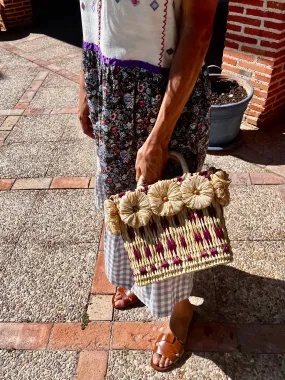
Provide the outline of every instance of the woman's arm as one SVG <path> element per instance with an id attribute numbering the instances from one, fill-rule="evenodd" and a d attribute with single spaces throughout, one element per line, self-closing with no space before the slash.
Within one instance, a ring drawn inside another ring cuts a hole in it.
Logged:
<path id="1" fill-rule="evenodd" d="M 91 121 L 89 117 L 89 108 L 88 104 L 87 95 L 84 82 L 84 75 L 82 67 L 80 72 L 79 91 L 79 99 L 78 112 L 78 116 L 83 133 L 90 137 L 90 138 L 94 139 L 92 125 Z"/>
<path id="2" fill-rule="evenodd" d="M 194 88 L 206 55 L 212 35 L 214 17 L 216 11 L 218 0 L 205 0 L 201 1 L 191 0 L 182 0 L 182 17 L 179 43 L 171 67 L 168 85 L 160 111 L 155 125 L 147 140 L 137 154 L 136 169 L 137 179 L 142 175 L 146 183 L 150 184 L 155 182 L 161 178 L 162 173 L 167 157 L 167 151 L 173 130 Z"/>

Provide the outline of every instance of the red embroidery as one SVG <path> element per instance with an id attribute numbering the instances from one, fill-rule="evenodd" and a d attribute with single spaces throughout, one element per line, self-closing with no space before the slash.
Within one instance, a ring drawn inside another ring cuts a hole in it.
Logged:
<path id="1" fill-rule="evenodd" d="M 165 32 L 167 19 L 168 5 L 169 0 L 166 0 L 164 6 L 164 13 L 163 20 L 162 33 L 161 50 L 159 58 L 159 65 L 161 68 L 162 64 L 163 57 L 165 45 Z"/>
<path id="2" fill-rule="evenodd" d="M 98 44 L 100 47 L 101 31 L 101 14 L 102 4 L 102 0 L 99 0 L 98 3 Z"/>

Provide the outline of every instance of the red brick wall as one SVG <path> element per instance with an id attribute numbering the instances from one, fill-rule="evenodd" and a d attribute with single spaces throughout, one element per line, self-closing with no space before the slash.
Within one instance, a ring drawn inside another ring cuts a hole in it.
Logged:
<path id="1" fill-rule="evenodd" d="M 247 123 L 259 126 L 263 126 L 267 124 L 277 116 L 285 109 L 285 0 L 230 0 L 229 5 L 228 28 L 226 37 L 224 54 L 223 59 L 223 71 L 226 73 L 238 74 L 251 81 L 255 90 L 255 94 L 253 99 L 246 112 L 245 119 Z"/>
<path id="2" fill-rule="evenodd" d="M 8 30 L 14 27 L 20 26 L 27 25 L 32 23 L 32 9 L 31 0 L 4 0 L 4 8 L 2 8 L 3 19 L 6 27 Z"/>

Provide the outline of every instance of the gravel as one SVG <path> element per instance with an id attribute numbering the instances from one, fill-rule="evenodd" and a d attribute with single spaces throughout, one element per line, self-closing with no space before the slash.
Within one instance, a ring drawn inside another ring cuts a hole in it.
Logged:
<path id="1" fill-rule="evenodd" d="M 74 380 L 78 358 L 78 354 L 76 352 L 48 351 L 10 351 L 2 350 L 0 353 L 0 379 L 11 380 Z"/>
<path id="2" fill-rule="evenodd" d="M 93 190 L 73 190 L 55 190 L 41 191 L 41 198 L 36 202 L 28 220 L 26 222 L 26 228 L 25 232 L 21 237 L 21 242 L 25 243 L 29 242 L 33 244 L 63 244 L 67 243 L 71 244 L 86 243 L 99 243 L 103 220 L 102 215 L 95 210 L 93 195 Z"/>
<path id="3" fill-rule="evenodd" d="M 273 355 L 263 354 L 257 355 L 234 353 L 236 354 L 226 354 L 226 363 L 228 375 L 228 379 L 249 380 L 284 380 L 285 376 L 285 355 Z"/>
<path id="4" fill-rule="evenodd" d="M 178 368 L 171 371 L 172 372 L 159 373 L 153 370 L 150 365 L 151 356 L 151 352 L 139 351 L 112 351 L 110 354 L 108 369 L 106 377 L 106 380 L 160 380 L 209 380 L 228 380 L 228 378 L 225 374 L 225 369 L 224 358 L 222 354 L 215 353 L 207 354 L 201 353 L 185 355 Z"/>
<path id="5" fill-rule="evenodd" d="M 73 87 L 64 87 L 59 90 L 57 87 L 40 88 L 32 100 L 30 104 L 30 108 L 53 108 L 76 107 L 78 106 L 79 92 L 79 85 L 77 88 Z"/>
<path id="6" fill-rule="evenodd" d="M 235 186 L 231 188 L 231 196 L 232 200 L 230 205 L 225 208 L 226 219 L 229 235 L 232 240 L 280 240 L 284 239 L 285 223 L 285 205 L 278 195 L 278 186 Z"/>
<path id="7" fill-rule="evenodd" d="M 34 115 L 32 116 L 22 116 L 14 127 L 8 138 L 6 139 L 5 144 L 9 143 L 18 142 L 32 142 L 34 143 L 40 141 L 59 141 L 63 133 L 67 126 L 69 119 L 69 115 Z"/>
<path id="8" fill-rule="evenodd" d="M 9 71 L 5 72 L 1 78 L 0 95 L 0 109 L 13 109 L 28 88 L 39 70 L 25 70 L 24 72 L 21 70 L 14 71 L 10 72 Z M 5 65 L 5 62 L 1 62 L 0 65 Z M 1 56 L 1 49 L 0 51 L 0 58 Z"/>
<path id="9" fill-rule="evenodd" d="M 20 244 L 14 249 L 10 246 L 4 249 L 5 261 L 1 269 L 0 322 L 79 322 L 87 303 L 94 270 L 97 249 L 97 245 L 92 243 L 86 244 L 70 244 L 50 246 L 46 244 Z"/>
<path id="10" fill-rule="evenodd" d="M 3 248 L 4 243 L 15 243 L 19 238 L 24 228 L 30 212 L 38 194 L 38 191 L 20 191 L 15 192 L 3 191 L 0 192 L 0 219 L 1 223 L 0 234 L 0 246 Z"/>
<path id="11" fill-rule="evenodd" d="M 82 138 L 78 140 L 67 140 L 55 143 L 55 148 L 53 152 L 53 155 L 50 166 L 47 173 L 47 176 L 94 176 L 96 172 L 96 148 L 94 140 Z M 67 129 L 69 128 L 67 125 Z"/>
<path id="12" fill-rule="evenodd" d="M 45 177 L 48 168 L 53 157 L 54 143 L 41 141 L 39 142 L 27 142 L 13 143 L 1 146 L 0 147 L 0 177 L 5 178 L 18 178 Z"/>

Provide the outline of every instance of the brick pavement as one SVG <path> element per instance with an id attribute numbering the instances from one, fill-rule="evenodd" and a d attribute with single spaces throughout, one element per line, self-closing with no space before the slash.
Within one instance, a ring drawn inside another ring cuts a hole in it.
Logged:
<path id="1" fill-rule="evenodd" d="M 247 375 L 248 365 L 260 380 L 271 363 L 278 363 L 279 369 L 271 379 L 283 379 L 285 375 L 285 318 L 280 306 L 284 300 L 285 261 L 285 225 L 283 212 L 285 203 L 285 160 L 282 134 L 273 150 L 271 137 L 264 132 L 252 138 L 253 131 L 245 131 L 245 147 L 231 156 L 208 157 L 206 163 L 216 159 L 231 172 L 232 185 L 236 192 L 245 191 L 241 202 L 246 202 L 246 194 L 264 194 L 272 201 L 266 210 L 267 200 L 260 198 L 264 211 L 269 214 L 275 210 L 272 215 L 280 227 L 279 238 L 264 237 L 263 232 L 254 239 L 246 240 L 238 233 L 233 245 L 244 254 L 244 244 L 248 249 L 248 260 L 253 257 L 253 266 L 247 261 L 244 267 L 242 254 L 237 259 L 237 263 L 227 269 L 221 278 L 219 272 L 210 271 L 197 277 L 197 295 L 204 297 L 204 305 L 197 308 L 198 318 L 189 333 L 186 350 L 195 353 L 170 378 L 222 378 L 235 379 L 231 374 L 234 368 L 238 368 L 240 379 L 251 379 Z M 94 260 L 85 281 L 82 319 L 63 313 L 63 317 L 46 320 L 44 313 L 40 318 L 32 312 L 28 320 L 16 311 L 10 320 L 2 319 L 0 323 L 0 349 L 14 360 L 13 353 L 42 355 L 57 354 L 62 367 L 66 365 L 59 353 L 74 354 L 70 360 L 74 360 L 74 369 L 69 372 L 68 378 L 96 380 L 123 378 L 167 379 L 152 372 L 146 364 L 139 365 L 149 358 L 153 343 L 166 322 L 152 318 L 143 306 L 124 313 L 112 310 L 111 298 L 116 288 L 108 282 L 104 271 L 103 232 L 99 237 L 102 221 L 99 217 L 92 250 L 96 251 L 96 265 Z M 31 103 L 36 96 L 42 97 L 40 92 L 51 72 L 69 83 L 78 83 L 78 74 L 56 65 L 79 56 L 79 52 L 58 56 L 49 60 L 39 58 L 36 51 L 28 51 L 8 42 L 0 43 L 0 49 L 31 63 L 33 67 L 0 67 L 1 73 L 13 75 L 18 69 L 24 74 L 33 71 L 33 78 L 18 97 L 14 97 L 14 108 L 0 109 L 0 153 L 9 151 L 14 143 L 8 143 L 22 119 L 48 117 L 55 115 L 66 115 L 73 125 L 73 115 L 77 113 L 76 106 L 45 108 L 32 108 Z M 9 245 L 9 249 L 20 248 L 29 244 L 33 247 L 32 263 L 36 266 L 38 247 L 36 241 L 30 241 L 29 231 L 37 221 L 37 214 L 45 204 L 46 196 L 55 201 L 54 213 L 61 193 L 71 201 L 71 208 L 66 214 L 72 213 L 74 202 L 79 202 L 78 194 L 82 194 L 85 203 L 86 192 L 95 187 L 94 167 L 86 167 L 76 176 L 70 167 L 63 167 L 60 175 L 49 175 L 50 164 L 43 175 L 22 175 L 7 176 L 0 172 L 0 190 L 10 202 L 18 195 L 20 202 L 28 192 L 36 198 L 25 215 L 27 225 Z M 12 211 L 4 209 L 3 218 L 9 223 L 22 220 L 17 202 Z M 58 230 L 55 218 L 52 222 L 54 241 L 47 240 L 44 244 L 62 244 L 63 230 Z M 225 305 L 218 300 L 221 287 L 235 298 L 238 304 L 234 307 L 231 303 Z M 70 272 L 62 272 L 59 276 L 65 276 L 72 293 L 75 286 L 73 279 L 78 269 L 73 265 Z M 47 379 L 35 360 L 32 378 Z M 31 42 L 47 37 L 30 35 L 24 42 Z M 231 309 L 238 314 L 238 308 L 245 310 L 245 314 L 233 319 Z M 49 218 L 43 222 L 44 240 L 50 224 Z M 32 305 L 36 299 L 31 287 L 29 297 Z M 72 256 L 71 241 L 66 241 L 68 252 Z M 11 369 L 7 363 L 7 368 L 3 366 L 6 379 Z M 241 281 L 238 291 L 234 287 L 235 278 Z M 268 226 L 262 224 L 264 218 L 260 215 L 261 232 Z M 73 224 L 69 224 L 70 236 L 75 232 Z M 128 364 L 128 358 L 140 358 L 134 363 Z M 58 142 L 64 141 L 67 132 L 60 135 Z M 136 374 L 136 367 L 143 370 L 144 375 Z M 51 139 L 48 132 L 44 144 L 50 143 Z M 50 295 L 60 296 L 60 288 Z M 62 257 L 61 266 L 65 266 L 66 255 Z M 82 144 L 79 138 L 74 140 L 77 145 Z M 86 145 L 86 151 L 81 152 L 82 157 L 90 147 Z M 272 355 L 270 364 L 266 355 Z M 62 301 L 55 304 L 59 309 Z M 251 309 L 256 306 L 256 315 Z M 58 378 L 55 373 L 49 378 Z M 60 97 L 61 91 L 60 86 L 57 90 Z M 253 229 L 249 221 L 248 230 Z M 7 244 L 5 235 L 3 245 Z M 243 289 L 245 283 L 249 288 Z M 213 297 L 209 299 L 210 290 Z M 51 374 L 54 369 L 51 364 Z M 271 373 L 265 379 L 270 379 Z"/>

